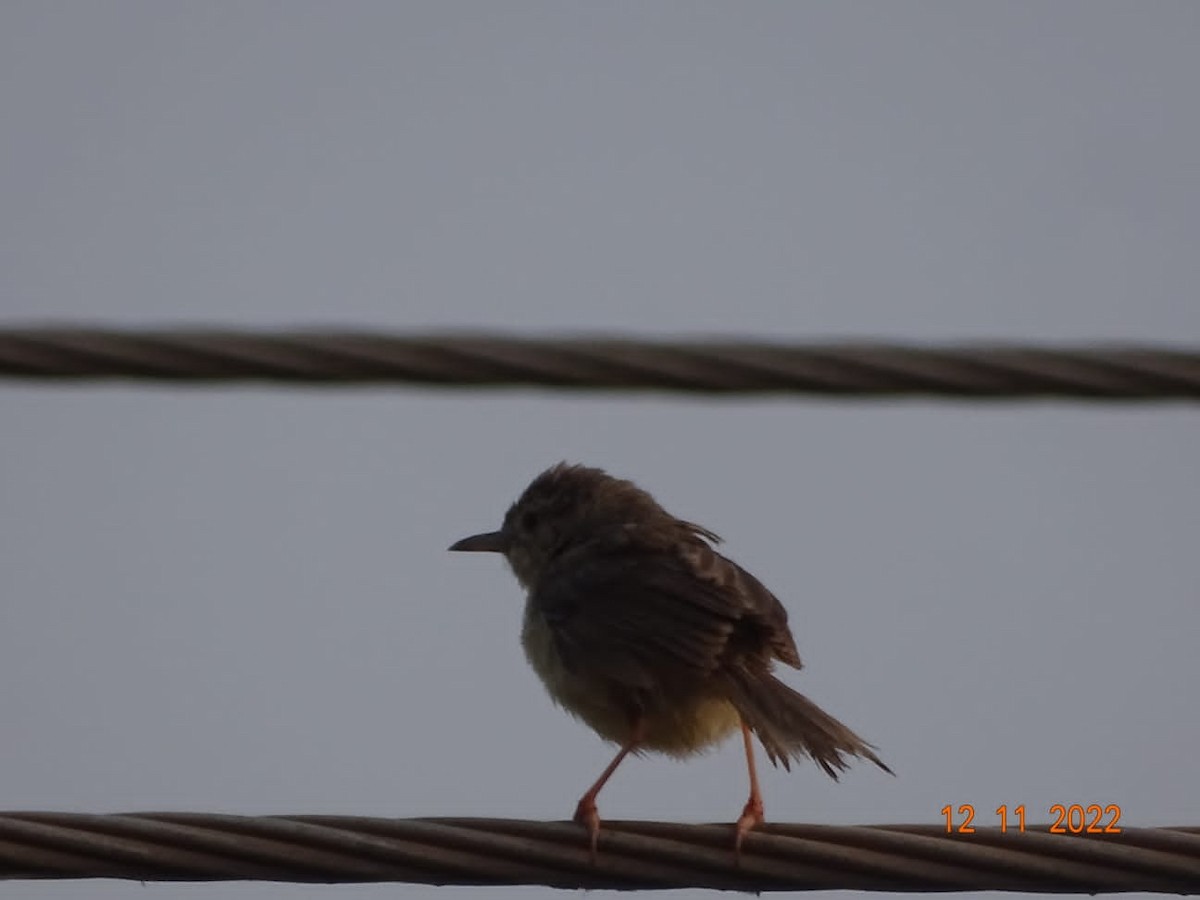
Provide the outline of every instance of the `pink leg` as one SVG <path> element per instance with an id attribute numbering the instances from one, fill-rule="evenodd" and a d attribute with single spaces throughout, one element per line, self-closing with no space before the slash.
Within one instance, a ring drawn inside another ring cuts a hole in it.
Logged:
<path id="1" fill-rule="evenodd" d="M 741 815 L 736 823 L 735 842 L 735 853 L 740 860 L 741 847 L 747 833 L 764 822 L 764 807 L 758 779 L 750 729 L 743 719 L 741 723 L 750 784 L 750 795 Z"/>
<path id="2" fill-rule="evenodd" d="M 585 826 L 589 832 L 592 861 L 595 862 L 597 852 L 600 821 L 595 798 L 627 755 L 638 747 L 643 737 L 643 724 L 639 721 L 634 727 L 630 738 L 623 746 L 594 783 L 578 802 L 573 821 Z"/>

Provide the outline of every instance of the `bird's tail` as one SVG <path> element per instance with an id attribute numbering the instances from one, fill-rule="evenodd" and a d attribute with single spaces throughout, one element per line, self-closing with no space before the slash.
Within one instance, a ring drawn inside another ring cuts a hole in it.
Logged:
<path id="1" fill-rule="evenodd" d="M 729 698 L 745 722 L 757 735 L 772 763 L 790 769 L 790 759 L 811 758 L 836 780 L 839 773 L 848 767 L 848 756 L 869 760 L 885 771 L 895 774 L 874 752 L 874 747 L 863 740 L 849 728 L 822 710 L 817 705 L 770 674 L 743 672 L 729 678 Z"/>

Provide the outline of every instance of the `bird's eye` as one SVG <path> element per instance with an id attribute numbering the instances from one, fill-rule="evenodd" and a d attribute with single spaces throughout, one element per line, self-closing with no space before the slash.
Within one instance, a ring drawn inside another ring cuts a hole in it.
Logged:
<path id="1" fill-rule="evenodd" d="M 521 519 L 521 525 L 524 531 L 530 531 L 535 530 L 540 520 L 536 513 L 530 511 L 522 514 Z"/>

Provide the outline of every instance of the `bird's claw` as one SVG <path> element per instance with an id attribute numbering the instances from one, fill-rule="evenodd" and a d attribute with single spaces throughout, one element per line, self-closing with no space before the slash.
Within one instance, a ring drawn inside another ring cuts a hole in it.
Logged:
<path id="1" fill-rule="evenodd" d="M 597 862 L 600 821 L 596 804 L 592 799 L 585 797 L 579 801 L 572 820 L 588 829 L 589 837 L 590 858 L 593 865 Z"/>
<path id="2" fill-rule="evenodd" d="M 746 804 L 741 815 L 735 825 L 735 836 L 734 845 L 736 861 L 740 864 L 742 845 L 746 835 L 757 826 L 763 824 L 765 820 L 762 800 L 758 797 L 751 797 Z"/>

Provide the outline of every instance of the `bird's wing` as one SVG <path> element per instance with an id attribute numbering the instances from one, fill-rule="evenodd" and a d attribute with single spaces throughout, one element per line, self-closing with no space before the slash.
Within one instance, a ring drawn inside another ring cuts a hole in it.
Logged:
<path id="1" fill-rule="evenodd" d="M 754 624 L 757 632 L 763 637 L 771 655 L 790 666 L 800 670 L 802 664 L 788 622 L 787 611 L 776 597 L 753 575 L 703 542 L 696 542 L 682 547 L 680 553 L 687 567 L 698 579 L 715 585 L 722 596 L 737 598 L 742 618 Z"/>
<path id="2" fill-rule="evenodd" d="M 531 603 L 548 625 L 558 654 L 569 669 L 631 687 L 655 691 L 668 689 L 674 679 L 685 685 L 733 663 L 766 669 L 772 656 L 797 666 L 799 662 L 781 604 L 757 580 L 698 540 L 671 552 L 638 549 L 627 544 L 615 552 L 596 552 L 597 546 L 579 548 L 552 565 L 535 589 Z"/>

